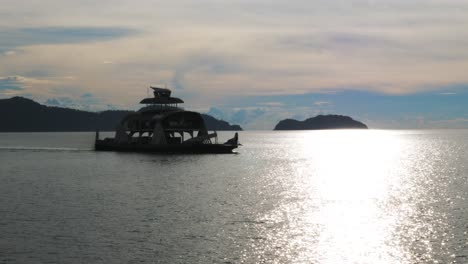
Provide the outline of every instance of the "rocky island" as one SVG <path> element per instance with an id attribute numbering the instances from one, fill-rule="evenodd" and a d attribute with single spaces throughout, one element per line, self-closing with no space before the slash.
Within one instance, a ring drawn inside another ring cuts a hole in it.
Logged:
<path id="1" fill-rule="evenodd" d="M 40 104 L 30 99 L 19 97 L 14 97 L 7 99 L 0 99 L 0 110 L 2 122 L 0 122 L 0 132 L 54 132 L 85 131 L 93 131 L 97 130 L 104 131 L 113 131 L 121 119 L 134 111 L 116 110 L 112 110 L 100 112 L 92 112 L 60 107 L 53 107 Z M 201 114 L 209 130 L 224 130 L 239 131 L 243 129 L 238 125 L 230 125 L 227 121 L 219 120 L 209 115 Z"/>
<path id="2" fill-rule="evenodd" d="M 364 124 L 360 122 L 355 120 L 348 116 L 338 115 L 318 115 L 318 116 L 307 119 L 303 121 L 299 121 L 294 119 L 288 119 L 282 120 L 275 126 L 274 130 L 312 130 L 335 129 L 367 129 L 368 127 Z"/>

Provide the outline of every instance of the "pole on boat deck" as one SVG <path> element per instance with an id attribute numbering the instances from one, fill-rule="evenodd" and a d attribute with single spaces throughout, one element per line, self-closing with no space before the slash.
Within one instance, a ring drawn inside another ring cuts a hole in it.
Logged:
<path id="1" fill-rule="evenodd" d="M 99 140 L 99 130 L 96 130 L 95 139 L 95 141 Z"/>

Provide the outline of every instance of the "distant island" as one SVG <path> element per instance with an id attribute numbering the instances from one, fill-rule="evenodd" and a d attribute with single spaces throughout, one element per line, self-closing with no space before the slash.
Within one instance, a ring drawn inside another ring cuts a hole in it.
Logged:
<path id="1" fill-rule="evenodd" d="M 338 115 L 318 115 L 318 116 L 307 119 L 303 121 L 300 121 L 292 119 L 288 119 L 282 120 L 275 126 L 274 130 L 312 130 L 335 129 L 367 129 L 368 127 L 364 124 L 360 122 L 355 120 L 348 116 Z"/>
<path id="2" fill-rule="evenodd" d="M 0 114 L 1 112 L 0 132 L 49 132 L 90 131 L 114 131 L 117 125 L 122 118 L 134 111 L 116 110 L 112 110 L 100 112 L 91 112 L 67 108 L 46 106 L 29 99 L 21 97 L 14 97 L 9 99 L 0 99 Z M 202 115 L 208 129 L 221 131 L 222 130 L 239 131 L 243 129 L 238 125 L 231 125 L 225 121 L 217 119 L 209 115 L 203 114 Z"/>

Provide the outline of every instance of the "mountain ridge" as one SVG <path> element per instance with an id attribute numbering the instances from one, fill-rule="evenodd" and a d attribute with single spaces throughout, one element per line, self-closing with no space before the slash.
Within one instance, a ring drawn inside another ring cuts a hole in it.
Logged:
<path id="1" fill-rule="evenodd" d="M 123 110 L 108 110 L 100 112 L 92 112 L 68 108 L 43 105 L 33 100 L 19 96 L 6 99 L 0 99 L 0 132 L 60 132 L 83 131 L 114 131 L 117 124 L 124 116 L 135 111 Z M 225 121 L 217 119 L 206 114 L 202 114 L 208 129 L 211 130 L 243 130 L 239 125 L 232 125 Z"/>

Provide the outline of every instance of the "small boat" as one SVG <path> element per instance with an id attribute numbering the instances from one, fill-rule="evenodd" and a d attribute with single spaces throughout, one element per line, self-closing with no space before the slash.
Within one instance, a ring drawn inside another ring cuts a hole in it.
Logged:
<path id="1" fill-rule="evenodd" d="M 177 105 L 184 103 L 180 98 L 171 97 L 171 90 L 164 88 L 154 87 L 150 87 L 153 91 L 154 97 L 143 99 L 140 103 L 146 105 L 138 111 L 130 114 L 123 118 L 116 128 L 115 137 L 111 138 L 99 139 L 99 131 L 96 132 L 95 147 L 95 151 L 115 151 L 138 152 L 171 153 L 233 153 L 233 150 L 239 146 L 238 135 L 236 131 L 235 136 L 224 143 L 218 143 L 218 139 L 216 131 L 211 133 L 208 131 L 203 118 L 198 112 L 186 111 Z"/>

